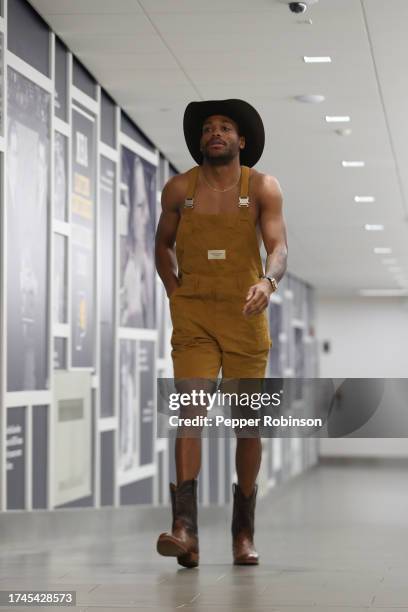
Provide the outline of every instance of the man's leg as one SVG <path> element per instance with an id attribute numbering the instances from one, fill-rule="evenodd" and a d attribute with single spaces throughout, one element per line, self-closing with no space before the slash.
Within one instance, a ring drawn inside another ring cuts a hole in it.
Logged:
<path id="1" fill-rule="evenodd" d="M 170 482 L 170 490 L 173 518 L 171 531 L 160 534 L 157 543 L 157 551 L 161 554 L 167 556 L 176 556 L 179 564 L 188 567 L 196 567 L 199 562 L 199 547 L 197 513 L 197 479 L 201 465 L 201 444 L 202 426 L 194 426 L 180 425 L 177 430 L 177 434 L 175 446 L 175 455 L 177 479 L 177 486 Z M 217 375 L 213 372 L 209 372 L 210 379 L 194 378 L 176 379 L 176 388 L 179 394 L 195 391 L 213 392 Z M 191 405 L 180 407 L 179 418 L 186 418 L 205 417 L 208 413 L 205 405 Z M 214 370 L 220 359 L 218 353 L 215 353 Z"/>
<path id="2" fill-rule="evenodd" d="M 177 485 L 170 483 L 170 492 L 173 518 L 171 531 L 160 534 L 157 544 L 157 551 L 164 556 L 177 556 L 178 563 L 186 567 L 196 567 L 199 562 L 199 549 L 197 515 L 197 477 L 200 470 L 201 460 L 201 438 L 202 428 L 180 425 L 177 430 L 177 435 L 175 445 L 175 455 L 177 478 Z M 205 409 L 192 406 L 183 406 L 179 411 L 179 417 L 184 419 L 202 415 Z M 179 393 L 185 393 L 190 390 L 185 387 L 180 390 L 180 385 L 175 384 Z"/>
<path id="3" fill-rule="evenodd" d="M 238 483 L 233 485 L 233 511 L 231 527 L 232 539 L 233 561 L 235 565 L 254 565 L 259 563 L 259 557 L 254 544 L 255 510 L 257 488 L 256 479 L 260 468 L 262 449 L 262 442 L 259 436 L 245 438 L 238 435 L 236 442 L 236 467 Z"/>
<path id="4" fill-rule="evenodd" d="M 254 544 L 255 520 L 255 509 L 258 486 L 256 482 L 262 458 L 262 441 L 260 436 L 259 425 L 255 424 L 234 430 L 236 438 L 235 464 L 237 475 L 238 483 L 232 485 L 233 495 L 232 521 L 231 525 L 232 541 L 232 549 L 234 565 L 258 565 L 259 557 Z M 241 396 L 243 401 L 253 393 L 260 394 L 263 369 L 259 368 L 259 378 L 230 378 L 225 386 L 237 392 L 237 402 L 233 401 L 231 405 L 231 416 L 246 419 L 257 419 L 259 415 L 258 411 L 253 410 L 251 406 L 246 405 L 246 401 L 241 405 Z M 266 364 L 266 350 L 263 355 Z M 228 373 L 231 374 L 231 367 Z"/>
<path id="5" fill-rule="evenodd" d="M 241 490 L 245 496 L 250 496 L 253 492 L 257 477 L 260 468 L 262 453 L 262 443 L 260 437 L 247 438 L 237 437 L 236 444 L 236 450 L 235 459 L 238 484 Z"/>
<path id="6" fill-rule="evenodd" d="M 258 426 L 248 426 L 243 429 L 235 429 L 236 443 L 235 462 L 238 484 L 245 497 L 252 494 L 260 468 L 262 455 L 262 444 Z M 240 394 L 244 394 L 249 396 L 253 393 L 258 393 L 262 390 L 261 385 L 261 380 L 264 369 L 263 364 L 259 371 L 259 378 L 246 378 L 232 377 L 223 379 L 222 387 L 225 392 L 238 393 L 238 399 Z M 248 406 L 240 406 L 239 399 L 237 404 L 235 401 L 231 404 L 231 416 L 239 418 L 254 419 L 260 416 L 258 411 L 253 410 Z M 228 366 L 228 371 L 231 375 L 231 364 L 229 359 Z"/>
<path id="7" fill-rule="evenodd" d="M 201 437 L 191 438 L 177 437 L 175 445 L 175 457 L 177 477 L 177 484 L 180 485 L 186 480 L 197 479 L 201 466 Z"/>
<path id="8" fill-rule="evenodd" d="M 175 446 L 175 458 L 177 478 L 177 484 L 180 485 L 185 481 L 197 478 L 201 467 L 201 441 L 202 427 L 198 426 L 188 426 L 180 425 L 178 428 Z M 177 380 L 176 385 L 178 393 L 187 393 L 191 394 L 192 391 L 208 393 L 214 393 L 216 386 L 216 377 L 212 379 L 194 378 L 181 380 Z M 186 418 L 203 417 L 208 417 L 207 404 L 196 406 L 183 406 L 180 410 L 180 417 Z"/>

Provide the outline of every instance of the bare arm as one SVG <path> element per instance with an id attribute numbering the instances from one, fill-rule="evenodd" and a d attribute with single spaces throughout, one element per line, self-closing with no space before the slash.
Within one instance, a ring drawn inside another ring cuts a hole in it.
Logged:
<path id="1" fill-rule="evenodd" d="M 286 272 L 288 248 L 286 227 L 282 211 L 283 203 L 283 198 L 281 189 L 277 180 L 270 176 L 265 176 L 263 182 L 263 187 L 261 191 L 261 202 L 260 225 L 263 240 L 267 254 L 265 273 L 272 276 L 279 282 Z"/>
<path id="2" fill-rule="evenodd" d="M 165 287 L 167 295 L 170 296 L 178 285 L 177 268 L 177 264 L 174 247 L 180 216 L 179 210 L 181 202 L 184 200 L 186 187 L 184 175 L 177 175 L 168 181 L 163 189 L 161 198 L 162 210 L 156 231 L 155 244 L 155 262 L 157 271 Z"/>
<path id="3" fill-rule="evenodd" d="M 258 200 L 260 208 L 260 228 L 267 256 L 265 273 L 273 277 L 279 282 L 286 272 L 288 248 L 286 227 L 282 210 L 283 201 L 282 192 L 279 183 L 274 177 L 262 174 L 259 178 Z M 245 306 L 243 310 L 244 314 L 259 314 L 267 307 L 272 289 L 270 283 L 267 279 L 258 282 L 249 289 Z"/>

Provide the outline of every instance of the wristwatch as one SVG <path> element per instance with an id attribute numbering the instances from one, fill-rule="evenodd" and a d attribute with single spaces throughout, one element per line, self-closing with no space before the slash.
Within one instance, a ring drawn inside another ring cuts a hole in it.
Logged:
<path id="1" fill-rule="evenodd" d="M 270 282 L 273 292 L 277 291 L 278 287 L 278 284 L 275 278 L 269 275 L 263 275 L 262 278 L 264 279 L 266 279 Z"/>

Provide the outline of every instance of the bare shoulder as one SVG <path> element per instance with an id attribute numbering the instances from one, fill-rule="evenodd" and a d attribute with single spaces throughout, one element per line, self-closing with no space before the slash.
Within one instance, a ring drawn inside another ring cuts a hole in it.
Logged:
<path id="1" fill-rule="evenodd" d="M 178 174 L 170 178 L 166 183 L 162 191 L 161 199 L 162 203 L 162 207 L 164 211 L 177 212 L 184 203 L 188 188 L 188 171 Z"/>
<path id="2" fill-rule="evenodd" d="M 263 173 L 251 168 L 250 173 L 250 187 L 258 204 L 262 206 L 281 206 L 283 198 L 282 190 L 278 179 L 274 176 Z"/>

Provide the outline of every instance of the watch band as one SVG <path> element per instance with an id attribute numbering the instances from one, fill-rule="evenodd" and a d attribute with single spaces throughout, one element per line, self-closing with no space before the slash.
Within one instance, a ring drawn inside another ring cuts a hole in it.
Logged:
<path id="1" fill-rule="evenodd" d="M 269 275 L 263 275 L 262 279 L 263 278 L 266 279 L 269 281 L 274 292 L 278 289 L 278 285 L 276 279 L 273 277 Z"/>

